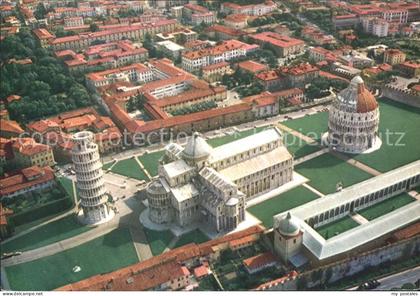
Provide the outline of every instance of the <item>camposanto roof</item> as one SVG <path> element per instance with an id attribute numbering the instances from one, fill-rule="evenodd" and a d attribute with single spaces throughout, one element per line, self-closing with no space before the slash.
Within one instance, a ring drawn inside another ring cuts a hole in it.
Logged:
<path id="1" fill-rule="evenodd" d="M 303 240 L 305 247 L 315 255 L 320 260 L 328 258 L 351 250 L 416 221 L 420 220 L 420 201 L 416 201 L 409 204 L 373 220 L 326 240 L 315 230 L 303 221 L 315 216 L 355 200 L 361 197 L 378 191 L 386 187 L 397 183 L 402 180 L 418 175 L 420 172 L 420 160 L 397 169 L 383 174 L 352 186 L 339 192 L 331 194 L 311 202 L 305 204 L 290 211 L 293 216 L 300 220 L 300 224 L 304 231 Z M 280 220 L 287 214 L 284 212 L 274 217 L 274 228 L 278 228 Z"/>

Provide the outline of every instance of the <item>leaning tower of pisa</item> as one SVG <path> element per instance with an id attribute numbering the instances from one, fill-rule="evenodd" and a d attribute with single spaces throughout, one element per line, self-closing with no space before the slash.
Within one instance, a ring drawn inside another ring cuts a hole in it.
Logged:
<path id="1" fill-rule="evenodd" d="M 83 222 L 87 224 L 97 224 L 105 222 L 111 219 L 114 214 L 108 203 L 108 195 L 104 183 L 102 167 L 97 145 L 94 141 L 94 136 L 93 132 L 84 131 L 73 134 L 72 160 L 74 165 L 74 169 L 76 173 L 77 185 L 77 191 L 80 198 L 80 203 L 83 213 Z"/>

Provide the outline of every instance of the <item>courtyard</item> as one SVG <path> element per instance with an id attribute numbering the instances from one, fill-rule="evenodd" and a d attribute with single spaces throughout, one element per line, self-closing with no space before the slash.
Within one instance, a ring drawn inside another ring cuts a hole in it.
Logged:
<path id="1" fill-rule="evenodd" d="M 372 220 L 377 218 L 397 209 L 406 205 L 416 200 L 412 197 L 406 193 L 402 193 L 398 195 L 387 199 L 383 201 L 357 212 L 362 216 L 368 220 Z"/>
<path id="2" fill-rule="evenodd" d="M 349 230 L 358 226 L 360 225 L 349 216 L 346 216 L 344 217 L 332 222 L 325 225 L 319 226 L 321 227 L 316 228 L 316 231 L 326 240 Z"/>
<path id="3" fill-rule="evenodd" d="M 29 262 L 7 267 L 5 268 L 7 276 L 11 289 L 16 290 L 36 291 L 40 290 L 49 291 L 70 283 L 76 282 L 94 275 L 110 272 L 135 263 L 139 261 L 128 229 L 117 229 L 103 236 L 71 249 L 46 257 Z"/>

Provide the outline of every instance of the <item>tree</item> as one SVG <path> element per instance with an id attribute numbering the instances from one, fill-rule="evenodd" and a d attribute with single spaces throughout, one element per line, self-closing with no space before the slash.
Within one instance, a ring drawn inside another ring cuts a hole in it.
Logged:
<path id="1" fill-rule="evenodd" d="M 39 20 L 40 19 L 44 19 L 46 14 L 47 14 L 47 9 L 46 11 L 45 7 L 42 2 L 39 2 L 35 9 L 34 14 L 35 18 Z"/>
<path id="2" fill-rule="evenodd" d="M 94 32 L 99 31 L 99 26 L 95 23 L 91 23 L 89 27 L 91 32 Z"/>

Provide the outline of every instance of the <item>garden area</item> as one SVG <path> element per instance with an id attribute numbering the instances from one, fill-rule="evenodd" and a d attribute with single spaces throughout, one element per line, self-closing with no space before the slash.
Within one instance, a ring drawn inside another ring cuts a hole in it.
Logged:
<path id="1" fill-rule="evenodd" d="M 73 214 L 67 216 L 44 225 L 19 237 L 13 239 L 5 243 L 1 244 L 1 253 L 4 253 L 18 251 L 25 251 L 39 248 L 72 237 L 92 229 L 92 228 L 81 224 L 77 221 L 77 217 Z"/>
<path id="2" fill-rule="evenodd" d="M 316 228 L 316 231 L 326 240 L 340 234 L 358 226 L 360 225 L 349 216 L 346 216 L 344 217 L 332 222 L 325 225 L 319 226 L 321 227 Z"/>
<path id="3" fill-rule="evenodd" d="M 317 157 L 304 162 L 296 166 L 295 169 L 298 173 L 311 180 L 307 184 L 325 194 L 333 193 L 337 191 L 337 184 L 341 184 L 343 188 L 350 186 L 368 179 L 374 176 L 366 172 L 357 168 L 354 166 L 328 153 L 326 153 Z"/>
<path id="4" fill-rule="evenodd" d="M 107 273 L 136 263 L 139 261 L 128 229 L 117 229 L 105 235 L 88 242 L 81 245 L 47 257 L 5 268 L 10 286 L 12 290 L 23 291 L 49 291 L 70 283 L 76 282 L 97 274 Z"/>
<path id="5" fill-rule="evenodd" d="M 198 244 L 203 243 L 209 240 L 209 239 L 203 232 L 198 229 L 197 229 L 188 233 L 181 235 L 178 239 L 176 243 L 173 248 L 181 247 L 182 246 L 187 244 L 194 243 Z"/>
<path id="6" fill-rule="evenodd" d="M 148 178 L 134 157 L 126 159 L 118 161 L 113 167 L 112 166 L 111 172 L 135 179 L 140 180 L 148 181 Z"/>
<path id="7" fill-rule="evenodd" d="M 167 248 L 174 237 L 171 231 L 169 230 L 158 231 L 149 229 L 147 228 L 143 228 L 146 235 L 147 239 L 148 242 L 153 255 L 156 256 L 162 253 Z"/>
<path id="8" fill-rule="evenodd" d="M 72 192 L 71 184 L 70 186 L 71 181 L 59 179 L 59 184 L 55 184 L 51 188 L 47 188 L 37 191 L 27 193 L 16 196 L 11 199 L 6 198 L 2 199 L 2 205 L 14 211 L 14 214 L 8 219 L 14 227 L 23 226 L 23 225 L 45 217 L 54 215 L 69 209 L 74 206 L 74 198 L 72 194 L 71 196 L 67 193 Z M 63 183 L 63 186 L 58 185 Z"/>
<path id="9" fill-rule="evenodd" d="M 199 286 L 195 289 L 193 290 L 198 291 L 221 291 L 221 290 L 213 274 L 209 274 L 209 275 L 199 281 Z"/>
<path id="10" fill-rule="evenodd" d="M 249 208 L 246 210 L 260 220 L 267 229 L 271 228 L 273 225 L 273 216 L 289 210 L 319 198 L 319 196 L 303 186 L 299 186 L 260 203 Z"/>
<path id="11" fill-rule="evenodd" d="M 213 266 L 212 270 L 216 273 L 224 289 L 229 291 L 236 290 L 248 290 L 254 288 L 263 283 L 280 277 L 284 275 L 283 271 L 276 267 L 270 267 L 254 274 L 249 274 L 243 266 L 242 260 L 258 255 L 267 251 L 263 245 L 259 243 L 237 251 L 226 250 L 221 253 L 220 258 Z"/>
<path id="12" fill-rule="evenodd" d="M 359 214 L 368 220 L 373 220 L 388 213 L 393 211 L 410 203 L 417 200 L 406 193 L 402 193 L 398 195 L 387 199 L 369 207 L 358 211 L 358 215 Z"/>

